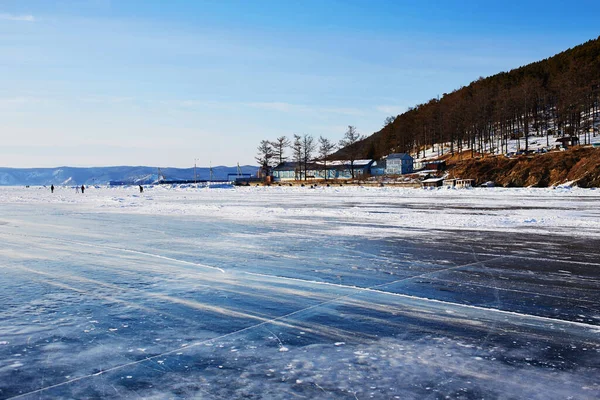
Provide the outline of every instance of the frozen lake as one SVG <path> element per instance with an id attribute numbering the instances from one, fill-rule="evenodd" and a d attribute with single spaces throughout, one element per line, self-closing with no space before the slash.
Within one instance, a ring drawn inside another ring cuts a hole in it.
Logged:
<path id="1" fill-rule="evenodd" d="M 337 187 L 311 189 L 290 187 L 209 189 L 150 187 L 141 195 L 136 188 L 89 188 L 83 195 L 72 189 L 0 188 L 0 399 L 78 398 L 327 399 L 357 399 L 600 398 L 600 190 L 575 189 L 489 189 L 428 191 L 413 189 Z"/>

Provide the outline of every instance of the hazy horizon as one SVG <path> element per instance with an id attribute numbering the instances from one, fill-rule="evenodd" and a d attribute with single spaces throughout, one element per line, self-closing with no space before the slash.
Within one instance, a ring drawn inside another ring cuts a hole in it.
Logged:
<path id="1" fill-rule="evenodd" d="M 0 169 L 17 169 L 21 170 L 28 169 L 48 169 L 71 168 L 83 169 L 104 168 L 152 168 L 175 169 L 187 170 L 194 169 L 194 166 L 188 167 L 175 167 L 167 165 L 129 165 L 123 164 L 121 165 L 94 165 L 88 166 L 66 165 L 59 165 L 44 167 L 22 167 L 0 166 Z M 226 165 L 222 164 L 218 165 L 198 165 L 195 167 L 199 169 L 220 168 L 233 168 L 237 166 L 237 164 L 231 165 Z M 259 167 L 252 164 L 239 164 L 240 167 Z"/>

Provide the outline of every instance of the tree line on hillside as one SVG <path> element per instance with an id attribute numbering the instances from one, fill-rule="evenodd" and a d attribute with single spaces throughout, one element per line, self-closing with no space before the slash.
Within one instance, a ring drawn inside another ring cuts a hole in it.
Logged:
<path id="1" fill-rule="evenodd" d="M 275 141 L 262 140 L 257 148 L 256 160 L 263 171 L 269 171 L 274 167 L 287 161 L 290 157 L 286 156 L 286 152 L 289 148 L 291 152 L 291 159 L 295 166 L 295 173 L 297 181 L 303 176 L 306 181 L 307 177 L 307 171 L 316 160 L 323 162 L 320 165 L 323 170 L 327 170 L 327 162 L 333 159 L 332 155 L 337 148 L 349 148 L 353 150 L 347 152 L 347 161 L 349 161 L 353 179 L 354 177 L 354 162 L 358 159 L 359 151 L 354 145 L 365 138 L 358 133 L 355 126 L 349 126 L 343 137 L 337 144 L 325 137 L 321 136 L 316 140 L 312 135 L 305 134 L 301 135 L 293 134 L 293 141 L 285 136 L 278 137 Z"/>
<path id="2" fill-rule="evenodd" d="M 600 119 L 600 37 L 550 58 L 507 72 L 503 72 L 487 78 L 481 78 L 467 86 L 411 108 L 407 112 L 387 120 L 383 128 L 371 136 L 354 144 L 349 148 L 342 148 L 334 155 L 339 158 L 352 152 L 367 158 L 378 158 L 394 152 L 410 152 L 419 157 L 425 149 L 432 148 L 440 155 L 444 154 L 445 143 L 449 144 L 447 151 L 452 153 L 470 150 L 472 154 L 481 153 L 499 154 L 508 152 L 508 140 L 516 140 L 523 150 L 528 151 L 528 140 L 531 135 L 541 136 L 547 146 L 551 145 L 550 136 L 577 136 L 582 144 L 589 143 L 592 135 L 596 136 Z"/>

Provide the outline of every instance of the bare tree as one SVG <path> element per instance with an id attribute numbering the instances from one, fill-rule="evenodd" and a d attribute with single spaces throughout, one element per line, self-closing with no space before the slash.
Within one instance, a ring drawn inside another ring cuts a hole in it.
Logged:
<path id="1" fill-rule="evenodd" d="M 351 174 L 353 180 L 355 178 L 354 167 L 354 163 L 360 155 L 361 150 L 356 144 L 365 138 L 359 134 L 354 126 L 348 126 L 348 130 L 345 132 L 344 137 L 339 143 L 340 147 L 342 147 L 347 158 L 350 162 Z"/>
<path id="2" fill-rule="evenodd" d="M 336 145 L 328 139 L 320 135 L 319 140 L 319 150 L 318 148 L 320 158 L 323 162 L 323 169 L 326 182 L 327 181 L 328 175 L 327 166 L 327 162 L 330 156 L 335 149 Z"/>
<path id="3" fill-rule="evenodd" d="M 302 137 L 298 135 L 294 134 L 294 140 L 291 146 L 293 155 L 293 159 L 296 164 L 295 173 L 295 179 L 297 180 L 301 179 L 302 171 L 303 148 L 302 144 Z"/>
<path id="4" fill-rule="evenodd" d="M 396 117 L 397 116 L 389 116 L 385 118 L 384 122 L 383 127 L 385 127 L 391 124 L 395 121 Z"/>
<path id="5" fill-rule="evenodd" d="M 271 167 L 271 160 L 273 156 L 273 150 L 272 146 L 270 142 L 266 140 L 262 140 L 257 148 L 257 154 L 255 158 L 264 173 L 267 175 Z"/>
<path id="6" fill-rule="evenodd" d="M 305 134 L 302 139 L 302 158 L 304 170 L 304 180 L 307 180 L 307 176 L 308 164 L 313 157 L 313 153 L 316 149 L 316 145 L 314 142 L 314 138 L 310 135 Z"/>
<path id="7" fill-rule="evenodd" d="M 276 161 L 280 164 L 286 161 L 287 157 L 284 156 L 285 149 L 290 146 L 290 140 L 285 136 L 281 136 L 271 143 L 273 147 L 273 155 Z"/>

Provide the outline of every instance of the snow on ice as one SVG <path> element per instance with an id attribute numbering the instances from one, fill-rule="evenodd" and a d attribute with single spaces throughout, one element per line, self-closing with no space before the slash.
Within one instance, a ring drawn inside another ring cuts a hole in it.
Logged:
<path id="1" fill-rule="evenodd" d="M 139 194 L 136 187 L 97 187 L 81 192 L 59 187 L 53 193 L 42 187 L 0 189 L 0 393 L 0 398 L 281 398 L 341 399 L 372 398 L 600 398 L 598 359 L 600 352 L 600 191 L 574 188 L 437 190 L 353 187 L 260 187 L 220 189 L 154 186 Z"/>

